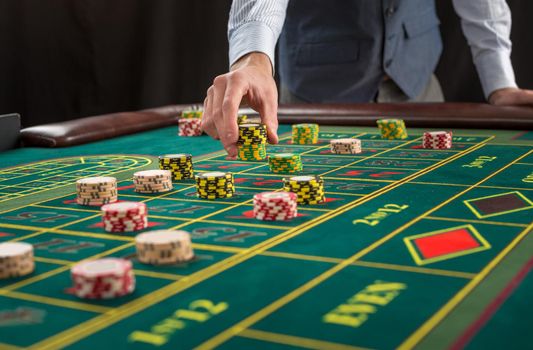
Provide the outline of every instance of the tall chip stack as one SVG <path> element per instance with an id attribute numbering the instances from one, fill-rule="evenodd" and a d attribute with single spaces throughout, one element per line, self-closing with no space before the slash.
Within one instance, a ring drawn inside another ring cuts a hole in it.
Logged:
<path id="1" fill-rule="evenodd" d="M 254 195 L 253 200 L 254 207 L 253 212 L 255 218 L 259 220 L 272 221 L 276 221 L 289 220 L 295 218 L 297 215 L 297 195 L 292 192 L 265 192 Z"/>
<path id="2" fill-rule="evenodd" d="M 316 204 L 323 203 L 325 199 L 324 182 L 321 176 L 315 175 L 317 176 L 294 176 L 284 180 L 284 191 L 296 193 L 297 197 L 297 204 Z"/>
<path id="3" fill-rule="evenodd" d="M 239 136 L 237 144 L 238 148 L 238 155 L 239 159 L 247 161 L 252 160 L 264 160 L 266 157 L 266 151 L 267 133 L 265 124 L 255 123 L 244 123 L 239 125 Z"/>
<path id="4" fill-rule="evenodd" d="M 233 175 L 232 173 L 216 172 L 206 172 L 196 175 L 195 174 L 197 193 L 197 197 L 204 199 L 230 198 L 233 196 L 235 188 Z"/>
<path id="5" fill-rule="evenodd" d="M 182 111 L 181 116 L 178 121 L 178 136 L 201 136 L 203 132 L 201 128 L 201 119 L 203 115 L 203 110 L 199 108 L 193 108 Z"/>
<path id="6" fill-rule="evenodd" d="M 105 205 L 101 207 L 103 227 L 106 232 L 119 233 L 132 232 L 144 229 L 148 227 L 148 213 L 146 204 L 141 202 L 132 202 L 125 201 Z"/>
<path id="7" fill-rule="evenodd" d="M 303 166 L 300 154 L 290 153 L 279 153 L 277 154 L 272 154 L 268 156 L 268 160 L 270 169 L 273 173 L 295 173 L 303 170 Z"/>
<path id="8" fill-rule="evenodd" d="M 423 141 L 422 146 L 426 149 L 450 149 L 452 146 L 452 132 L 442 131 L 437 131 L 433 132 L 425 132 L 423 135 Z"/>
<path id="9" fill-rule="evenodd" d="M 332 153 L 337 154 L 357 154 L 362 152 L 361 146 L 361 142 L 359 139 L 351 138 L 345 138 L 341 139 L 334 139 L 330 141 L 330 149 Z"/>
<path id="10" fill-rule="evenodd" d="M 140 234 L 135 237 L 137 255 L 137 259 L 142 263 L 154 265 L 168 265 L 190 261 L 194 256 L 190 235 L 187 231 L 171 230 L 157 230 Z"/>
<path id="11" fill-rule="evenodd" d="M 143 171 L 140 171 L 133 174 L 133 181 L 135 189 L 135 192 L 148 194 L 155 193 L 161 193 L 169 191 L 173 189 L 172 180 L 172 173 L 168 170 L 147 170 Z"/>
<path id="12" fill-rule="evenodd" d="M 33 272 L 35 267 L 34 262 L 33 246 L 31 244 L 22 242 L 6 242 L 4 243 L 0 243 L 0 279 L 12 278 L 25 276 Z"/>
<path id="13" fill-rule="evenodd" d="M 80 298 L 89 299 L 110 299 L 124 296 L 133 292 L 135 288 L 135 279 L 131 261 L 117 258 L 106 258 L 102 259 L 89 261 L 83 261 L 75 265 L 71 269 L 71 277 L 74 284 L 72 290 L 73 294 Z"/>
<path id="14" fill-rule="evenodd" d="M 90 177 L 77 180 L 76 182 L 77 198 L 76 200 L 78 205 L 95 206 L 100 206 L 104 204 L 116 202 L 118 200 L 117 181 L 115 177 Z"/>
<path id="15" fill-rule="evenodd" d="M 292 125 L 292 144 L 317 144 L 319 137 L 319 124 L 312 124 L 306 123 L 304 124 L 296 124 Z"/>
<path id="16" fill-rule="evenodd" d="M 376 121 L 379 129 L 381 133 L 381 137 L 384 139 L 394 140 L 397 139 L 406 139 L 408 136 L 404 121 L 400 119 L 381 119 Z"/>
<path id="17" fill-rule="evenodd" d="M 172 179 L 175 181 L 185 180 L 194 178 L 193 169 L 192 154 L 168 154 L 166 155 L 159 156 L 159 168 L 162 170 L 166 170 L 170 171 L 172 175 Z"/>

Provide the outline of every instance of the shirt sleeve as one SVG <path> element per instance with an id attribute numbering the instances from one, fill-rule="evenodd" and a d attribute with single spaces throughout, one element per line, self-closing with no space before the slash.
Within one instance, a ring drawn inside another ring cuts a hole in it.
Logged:
<path id="1" fill-rule="evenodd" d="M 486 99 L 495 90 L 508 87 L 517 87 L 510 56 L 512 44 L 510 40 L 511 22 L 511 12 L 505 0 L 453 0 L 455 10 L 461 19 L 463 32 L 471 48 L 474 63 L 477 69 Z"/>
<path id="2" fill-rule="evenodd" d="M 273 67 L 274 67 L 275 46 L 281 32 L 285 18 L 286 10 L 289 0 L 234 0 L 231 7 L 228 25 L 229 55 L 230 66 L 245 54 L 252 52 L 261 52 L 265 54 L 269 57 Z"/>

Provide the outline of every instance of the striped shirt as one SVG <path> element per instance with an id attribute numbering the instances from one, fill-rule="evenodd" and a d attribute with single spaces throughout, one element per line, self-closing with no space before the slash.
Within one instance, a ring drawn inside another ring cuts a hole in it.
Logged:
<path id="1" fill-rule="evenodd" d="M 463 32 L 470 46 L 474 63 L 477 69 L 486 98 L 495 90 L 508 87 L 516 87 L 515 77 L 510 57 L 511 51 L 510 31 L 511 27 L 511 12 L 505 0 L 453 0 L 454 9 L 461 19 Z M 234 0 L 232 4 L 228 26 L 229 52 L 229 60 L 231 65 L 245 54 L 252 52 L 261 52 L 267 54 L 274 66 L 275 46 L 282 29 L 289 0 Z"/>

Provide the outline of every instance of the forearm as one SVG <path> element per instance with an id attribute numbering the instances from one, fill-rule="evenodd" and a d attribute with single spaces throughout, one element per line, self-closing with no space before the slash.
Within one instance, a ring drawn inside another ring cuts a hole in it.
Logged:
<path id="1" fill-rule="evenodd" d="M 234 0 L 232 4 L 228 25 L 229 57 L 230 66 L 232 65 L 243 56 L 252 52 L 259 52 L 267 55 L 273 67 L 274 65 L 275 46 L 281 31 L 285 17 L 288 0 Z"/>
<path id="2" fill-rule="evenodd" d="M 515 77 L 510 57 L 512 44 L 510 40 L 511 20 L 511 14 L 505 0 L 453 0 L 454 6 L 457 13 L 460 17 L 464 34 L 471 48 L 474 63 L 477 69 L 485 95 L 487 99 L 494 91 L 505 88 L 516 87 Z"/>

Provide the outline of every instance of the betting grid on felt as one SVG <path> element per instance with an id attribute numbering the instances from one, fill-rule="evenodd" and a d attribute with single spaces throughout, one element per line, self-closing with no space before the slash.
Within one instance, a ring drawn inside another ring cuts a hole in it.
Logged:
<path id="1" fill-rule="evenodd" d="M 327 204 L 315 206 L 300 206 L 298 219 L 288 222 L 257 222 L 251 214 L 253 193 L 282 188 L 281 175 L 270 174 L 267 163 L 227 161 L 221 152 L 195 161 L 195 171 L 230 171 L 235 174 L 237 195 L 229 199 L 210 201 L 196 199 L 194 182 L 177 182 L 173 191 L 157 195 L 139 195 L 132 190 L 131 174 L 140 168 L 155 168 L 154 157 L 122 155 L 75 157 L 10 168 L 0 172 L 0 200 L 24 199 L 22 195 L 67 184 L 60 195 L 0 213 L 0 240 L 21 240 L 34 244 L 37 270 L 27 279 L 1 281 L 0 305 L 11 313 L 5 318 L 36 328 L 25 334 L 10 333 L 9 345 L 42 349 L 69 346 L 84 348 L 101 344 L 138 348 L 179 347 L 263 348 L 273 344 L 291 346 L 299 343 L 319 348 L 412 346 L 418 343 L 454 308 L 531 229 L 530 213 L 533 206 L 530 182 L 523 182 L 533 161 L 530 146 L 490 146 L 490 136 L 455 136 L 453 150 L 427 150 L 419 148 L 420 136 L 400 141 L 386 141 L 371 133 L 349 133 L 341 131 L 322 132 L 320 145 L 287 145 L 287 139 L 269 149 L 270 153 L 301 152 L 305 174 L 323 174 L 325 181 Z M 179 228 L 191 232 L 197 259 L 189 264 L 159 268 L 136 263 L 133 234 L 114 235 L 103 233 L 98 209 L 76 206 L 72 182 L 82 176 L 116 174 L 121 200 L 144 201 L 149 207 L 150 229 Z M 107 256 L 133 259 L 138 286 L 134 295 L 110 301 L 85 301 L 68 294 L 70 265 L 78 260 Z M 364 142 L 362 155 L 330 155 L 328 138 L 358 137 Z M 451 325 L 446 329 L 456 337 L 462 333 Z M 445 240 L 456 242 L 453 248 L 439 243 Z M 511 169 L 519 175 L 510 179 L 507 174 Z M 379 336 L 386 327 L 389 336 Z"/>

